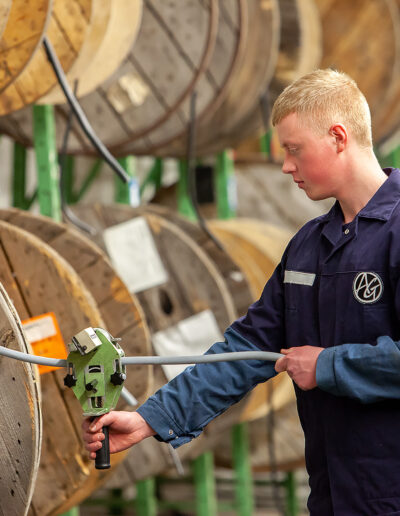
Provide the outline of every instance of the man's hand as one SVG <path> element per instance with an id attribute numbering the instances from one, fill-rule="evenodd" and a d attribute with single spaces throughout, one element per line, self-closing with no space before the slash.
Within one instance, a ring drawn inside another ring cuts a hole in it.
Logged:
<path id="1" fill-rule="evenodd" d="M 156 433 L 147 423 L 140 414 L 136 412 L 112 411 L 100 417 L 93 421 L 89 418 L 85 419 L 82 425 L 83 433 L 83 438 L 86 448 L 90 453 L 90 458 L 95 459 L 96 455 L 96 451 L 102 447 L 102 442 L 106 438 L 101 431 L 103 426 L 109 426 L 109 433 L 110 453 L 115 453 L 124 450 L 146 438 Z"/>
<path id="2" fill-rule="evenodd" d="M 303 390 L 309 390 L 314 388 L 317 386 L 316 379 L 316 366 L 318 357 L 324 348 L 311 346 L 303 346 L 299 347 L 294 347 L 287 349 L 282 349 L 281 353 L 285 355 L 276 362 L 275 369 L 278 372 L 286 371 L 295 383 Z"/>

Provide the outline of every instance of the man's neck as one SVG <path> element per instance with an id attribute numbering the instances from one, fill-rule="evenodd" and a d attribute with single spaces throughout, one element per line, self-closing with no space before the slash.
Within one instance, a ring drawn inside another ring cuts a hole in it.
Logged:
<path id="1" fill-rule="evenodd" d="M 365 159 L 359 160 L 350 167 L 347 177 L 347 183 L 337 197 L 343 213 L 344 219 L 344 223 L 350 223 L 356 216 L 367 204 L 386 180 L 387 176 L 383 171 L 373 153 L 372 152 L 365 155 Z"/>

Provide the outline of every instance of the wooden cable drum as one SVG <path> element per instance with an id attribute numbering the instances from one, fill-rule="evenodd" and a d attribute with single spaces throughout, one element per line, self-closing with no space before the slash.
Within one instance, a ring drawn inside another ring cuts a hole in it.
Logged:
<path id="1" fill-rule="evenodd" d="M 170 123 L 177 136 L 185 127 L 180 109 L 184 103 L 187 108 L 189 97 L 210 61 L 215 43 L 218 17 L 218 0 L 199 0 L 159 2 L 148 0 L 143 5 L 143 14 L 137 39 L 120 66 L 109 78 L 94 91 L 80 99 L 82 107 L 99 137 L 109 148 L 134 139 L 143 138 L 162 127 L 160 135 L 169 134 Z M 32 140 L 32 125 L 30 109 L 16 114 L 9 120 L 0 121 L 0 128 L 22 143 L 29 145 Z M 74 120 L 69 141 L 69 153 L 95 153 L 89 141 Z M 56 134 L 60 148 L 69 109 L 67 106 L 58 106 L 56 113 Z M 99 66 L 109 69 L 109 64 L 101 62 Z M 113 59 L 110 55 L 103 59 Z M 118 28 L 114 24 L 114 32 Z M 124 2 L 132 4 L 136 2 Z"/>
<path id="2" fill-rule="evenodd" d="M 80 218 L 99 230 L 137 220 L 144 219 L 149 227 L 162 262 L 167 272 L 167 281 L 136 293 L 144 309 L 154 341 L 155 335 L 162 331 L 167 332 L 181 324 L 181 329 L 194 316 L 204 314 L 205 311 L 211 310 L 221 334 L 236 317 L 235 306 L 223 279 L 215 265 L 193 239 L 172 222 L 152 213 L 122 205 L 96 206 L 82 206 L 74 208 Z M 162 471 L 173 464 L 165 444 L 159 443 L 152 439 L 134 446 L 119 469 L 124 472 L 118 474 L 118 481 L 133 482 Z M 210 449 L 221 431 L 225 430 L 239 420 L 244 404 L 233 407 L 208 426 L 204 434 L 194 441 L 178 450 L 181 459 L 192 458 L 205 449 Z M 166 383 L 166 378 L 160 366 L 155 368 L 155 382 L 158 387 Z M 134 244 L 139 254 L 143 252 L 143 241 L 137 240 Z M 126 239 L 130 238 L 132 227 L 126 225 Z M 137 266 L 131 258 L 129 266 L 133 269 Z"/>
<path id="3" fill-rule="evenodd" d="M 52 311 L 55 315 L 65 343 L 69 342 L 72 336 L 88 326 L 103 327 L 104 323 L 93 298 L 87 290 L 71 266 L 47 245 L 36 237 L 21 229 L 2 221 L 0 225 L 0 280 L 12 300 L 22 320 Z M 95 469 L 84 448 L 81 436 L 82 408 L 70 389 L 65 387 L 63 381 L 66 371 L 59 370 L 45 373 L 41 378 L 43 425 L 42 451 L 37 479 L 29 514 L 44 516 L 60 512 L 76 498 L 84 499 L 96 485 L 94 478 L 100 480 L 99 472 Z M 112 458 L 118 463 L 125 456 L 121 454 Z"/>
<path id="4" fill-rule="evenodd" d="M 1 0 L 0 3 L 0 37 L 1 37 L 4 31 L 8 21 L 8 19 L 13 2 L 12 0 Z"/>
<path id="5" fill-rule="evenodd" d="M 198 225 L 179 215 L 175 210 L 156 204 L 148 204 L 138 209 L 146 213 L 154 213 L 169 220 L 180 228 L 198 244 L 214 263 L 222 276 L 231 295 L 234 303 L 236 314 L 240 316 L 245 314 L 248 307 L 254 300 L 249 284 L 241 270 L 233 259 L 226 251 L 219 249 L 217 245 Z"/>
<path id="6" fill-rule="evenodd" d="M 196 84 L 196 101 L 195 106 L 197 123 L 204 119 L 210 118 L 222 103 L 231 84 L 235 80 L 239 67 L 243 65 L 243 57 L 248 37 L 248 2 L 243 0 L 234 0 L 227 5 L 226 0 L 218 0 L 219 11 L 218 22 L 216 33 L 216 40 L 209 63 Z M 164 125 L 148 134 L 145 138 L 139 139 L 135 138 L 117 146 L 113 150 L 119 155 L 151 153 L 158 152 L 159 148 L 167 145 L 177 137 L 186 140 L 186 133 L 190 117 L 190 98 L 174 116 L 169 118 Z"/>
<path id="7" fill-rule="evenodd" d="M 122 64 L 115 73 L 92 93 L 79 100 L 100 139 L 110 148 L 128 141 L 138 139 L 145 144 L 146 150 L 152 147 L 152 138 L 164 138 L 172 131 L 178 135 L 185 126 L 182 111 L 184 105 L 187 119 L 188 99 L 210 61 L 215 43 L 218 14 L 218 0 L 200 0 L 160 2 L 148 0 L 144 5 L 141 27 L 135 44 Z M 94 153 L 93 148 L 75 122 L 71 135 L 69 149 L 70 153 Z M 58 112 L 64 116 L 57 116 L 57 133 L 63 135 L 67 108 L 60 107 Z"/>
<path id="8" fill-rule="evenodd" d="M 374 117 L 373 122 L 373 137 L 377 140 L 385 140 L 389 138 L 391 134 L 400 128 L 400 32 L 398 29 L 395 33 L 395 42 L 396 54 L 394 75 L 398 79 L 393 81 L 387 95 L 387 100 Z M 396 4 L 397 12 L 394 8 L 392 13 L 395 24 L 399 29 L 400 25 L 400 0 L 396 0 Z"/>
<path id="9" fill-rule="evenodd" d="M 218 106 L 201 119 L 196 129 L 196 154 L 203 155 L 226 148 L 231 146 L 232 133 L 234 128 L 240 125 L 250 111 L 254 110 L 254 105 L 259 106 L 260 97 L 272 79 L 278 55 L 280 22 L 278 0 L 263 2 L 256 0 L 251 0 L 246 2 L 247 8 L 247 18 L 248 34 L 241 58 L 240 66 L 236 67 L 231 79 L 221 94 L 221 100 Z M 156 150 L 156 155 L 181 156 L 186 155 L 186 138 L 182 138 L 168 146 Z"/>
<path id="10" fill-rule="evenodd" d="M 33 493 L 35 485 L 39 463 L 42 434 L 42 427 L 40 401 L 40 384 L 36 366 L 5 357 L 0 356 L 0 472 L 0 516 L 25 516 L 28 510 Z M 2 285 L 0 283 L 0 345 L 7 348 L 31 354 L 31 349 L 24 336 L 19 317 Z"/>
<path id="11" fill-rule="evenodd" d="M 124 0 L 97 0 L 93 5 L 93 20 L 90 25 L 89 33 L 78 58 L 69 71 L 68 76 L 70 84 L 77 80 L 77 97 L 81 97 L 91 92 L 111 76 L 119 67 L 136 40 L 141 21 L 143 4 L 142 0 L 136 0 L 132 2 Z M 53 104 L 65 103 L 65 96 L 60 87 L 58 86 L 39 100 L 40 104 L 46 103 Z"/>
<path id="12" fill-rule="evenodd" d="M 6 22 L 0 38 L 0 91 L 4 90 L 8 85 L 18 77 L 28 64 L 41 41 L 47 27 L 51 11 L 51 0 L 35 0 L 27 12 L 27 4 L 25 0 L 15 0 L 9 5 L 5 6 L 9 8 L 8 19 L 3 11 L 4 7 L 0 3 L 0 19 L 2 23 Z"/>
<path id="13" fill-rule="evenodd" d="M 243 141 L 265 131 L 260 103 L 260 98 L 266 90 L 268 93 L 267 102 L 271 106 L 283 89 L 294 80 L 308 72 L 318 67 L 321 59 L 322 50 L 321 35 L 321 25 L 318 11 L 315 5 L 315 0 L 279 0 L 280 35 L 279 40 L 279 49 L 275 67 L 269 81 L 264 81 L 264 90 L 258 92 L 256 96 L 252 96 L 252 104 L 235 123 L 231 123 L 225 131 L 223 121 L 221 126 L 222 130 L 214 140 L 209 139 L 207 144 L 198 144 L 197 151 L 198 155 L 213 154 L 226 148 L 234 147 Z"/>
<path id="14" fill-rule="evenodd" d="M 70 227 L 66 225 L 58 223 L 47 217 L 36 215 L 17 209 L 0 210 L 0 219 L 29 232 L 39 238 L 52 248 L 69 263 L 79 276 L 94 299 L 107 329 L 114 337 L 121 338 L 126 356 L 150 355 L 150 335 L 144 317 L 143 311 L 136 297 L 129 292 L 104 253 L 93 242 Z M 146 399 L 152 389 L 152 367 L 147 365 L 129 366 L 126 382 L 124 385 L 140 403 Z M 119 408 L 128 408 L 121 399 Z"/>
<path id="15" fill-rule="evenodd" d="M 349 2 L 345 0 L 315 0 L 320 12 L 323 31 L 323 56 L 321 67 L 332 67 L 347 73 L 356 81 L 360 89 L 365 95 L 371 110 L 374 136 L 378 141 L 385 133 L 386 127 L 374 122 L 379 120 L 379 113 L 386 110 L 386 103 L 391 101 L 391 91 L 398 90 L 399 76 L 399 7 L 395 0 L 376 0 L 372 2 L 367 2 L 360 0 Z"/>
<path id="16" fill-rule="evenodd" d="M 86 36 L 92 13 L 92 0 L 71 0 L 67 2 L 63 0 L 54 0 L 50 19 L 46 31 L 46 35 L 51 42 L 63 68 L 67 72 L 77 58 Z M 58 81 L 48 61 L 43 47 L 39 47 L 28 64 L 19 76 L 0 93 L 0 115 L 5 115 L 22 108 L 36 101 L 50 90 Z M 12 127 L 16 125 L 18 121 L 11 119 L 0 128 L 6 132 L 8 124 Z M 19 135 L 10 134 L 17 139 L 24 140 L 23 134 Z"/>

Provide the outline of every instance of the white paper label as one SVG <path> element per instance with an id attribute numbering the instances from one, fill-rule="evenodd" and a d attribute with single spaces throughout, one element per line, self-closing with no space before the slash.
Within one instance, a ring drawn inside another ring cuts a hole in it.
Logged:
<path id="1" fill-rule="evenodd" d="M 22 324 L 25 334 L 29 343 L 33 343 L 53 336 L 57 333 L 53 320 L 51 316 L 45 316 L 40 319 Z"/>
<path id="2" fill-rule="evenodd" d="M 107 251 L 114 266 L 130 291 L 136 293 L 164 283 L 168 280 L 168 276 L 158 253 L 153 237 L 146 221 L 142 216 L 108 228 L 103 232 L 103 236 Z"/>
<path id="3" fill-rule="evenodd" d="M 219 329 L 213 313 L 209 310 L 207 310 L 181 321 L 176 325 L 165 330 L 155 333 L 152 338 L 153 345 L 156 352 L 159 356 L 178 356 L 203 355 L 216 341 L 223 341 L 223 337 Z M 177 365 L 163 365 L 163 370 L 169 381 L 183 371 L 190 364 L 179 364 Z"/>

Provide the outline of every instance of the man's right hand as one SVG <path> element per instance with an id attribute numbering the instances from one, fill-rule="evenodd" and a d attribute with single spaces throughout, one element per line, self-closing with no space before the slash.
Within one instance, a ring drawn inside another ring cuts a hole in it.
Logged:
<path id="1" fill-rule="evenodd" d="M 90 418 L 85 419 L 82 425 L 83 431 L 83 437 L 86 449 L 90 452 L 91 459 L 95 459 L 96 455 L 96 451 L 102 447 L 102 442 L 105 437 L 101 430 L 105 426 L 109 426 L 109 433 L 110 453 L 114 453 L 122 451 L 141 441 L 147 437 L 157 434 L 148 424 L 139 413 L 135 412 L 116 411 L 112 411 L 92 421 Z"/>

